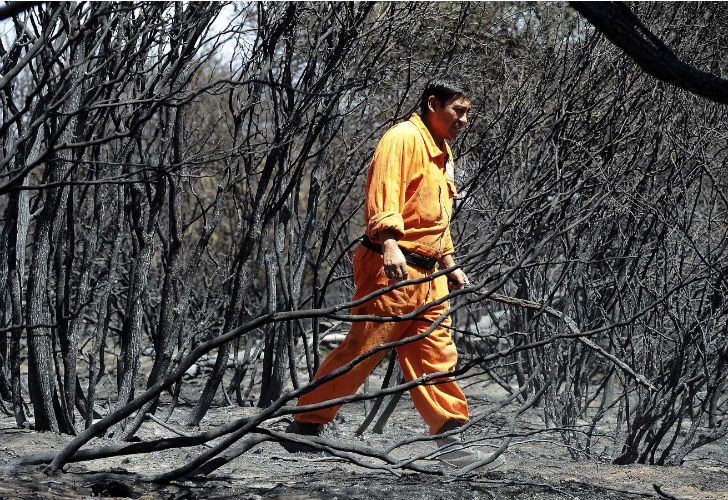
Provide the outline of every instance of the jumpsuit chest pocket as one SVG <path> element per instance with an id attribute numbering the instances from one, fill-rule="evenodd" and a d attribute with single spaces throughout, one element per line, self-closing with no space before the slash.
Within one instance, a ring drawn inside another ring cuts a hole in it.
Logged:
<path id="1" fill-rule="evenodd" d="M 418 204 L 418 215 L 423 224 L 428 225 L 437 225 L 441 223 L 446 215 L 446 208 L 450 195 L 451 189 L 448 184 L 445 174 L 437 165 L 431 163 L 426 165 L 422 174 L 421 178 L 417 179 L 419 183 L 414 194 Z"/>

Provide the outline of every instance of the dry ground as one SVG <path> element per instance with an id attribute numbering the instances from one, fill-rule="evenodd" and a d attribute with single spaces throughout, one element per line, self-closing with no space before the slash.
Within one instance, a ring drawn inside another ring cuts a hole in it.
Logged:
<path id="1" fill-rule="evenodd" d="M 665 492 L 682 499 L 728 499 L 728 442 L 715 443 L 700 450 L 682 467 L 662 467 L 638 465 L 617 466 L 604 462 L 584 460 L 573 461 L 556 434 L 538 434 L 512 444 L 506 454 L 507 463 L 498 469 L 461 478 L 451 475 L 449 469 L 437 461 L 421 461 L 420 465 L 445 473 L 441 475 L 405 472 L 399 477 L 387 472 L 375 471 L 324 455 L 288 454 L 276 443 L 263 443 L 205 480 L 182 482 L 159 486 L 135 482 L 133 474 L 165 471 L 196 456 L 203 448 L 192 448 L 73 464 L 59 477 L 46 477 L 37 466 L 16 466 L 17 459 L 24 454 L 59 449 L 69 437 L 17 429 L 11 418 L 3 416 L 0 422 L 0 499 L 33 498 L 90 498 L 96 493 L 103 496 L 117 495 L 138 498 L 269 498 L 292 499 L 316 498 L 327 499 L 453 499 L 487 498 L 540 499 L 603 499 L 658 498 L 652 484 L 660 484 Z M 409 399 L 404 397 L 382 435 L 367 433 L 359 439 L 353 434 L 364 417 L 363 403 L 346 406 L 326 432 L 328 436 L 380 448 L 393 441 L 424 434 L 424 428 Z M 201 425 L 206 428 L 257 412 L 256 408 L 218 407 L 212 409 Z M 470 387 L 470 400 L 474 415 L 492 408 L 499 396 L 492 391 Z M 481 436 L 494 436 L 504 431 L 509 416 L 508 412 L 500 412 L 479 429 Z M 89 482 L 89 477 L 96 472 L 117 472 L 128 478 L 122 484 Z M 146 422 L 139 435 L 144 439 L 173 435 L 170 431 L 152 422 Z M 537 410 L 532 410 L 519 419 L 518 432 L 541 428 Z M 174 413 L 170 424 L 185 432 L 195 432 L 181 424 L 190 408 L 185 406 Z M 431 449 L 431 443 L 419 443 L 396 451 L 395 455 L 401 457 Z M 268 422 L 272 428 L 282 429 L 287 421 Z M 495 447 L 500 440 L 485 441 L 485 447 Z M 105 444 L 99 438 L 92 445 Z"/>

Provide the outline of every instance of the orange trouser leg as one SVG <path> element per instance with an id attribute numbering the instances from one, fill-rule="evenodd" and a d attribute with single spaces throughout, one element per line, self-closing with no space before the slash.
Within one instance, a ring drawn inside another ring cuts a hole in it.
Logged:
<path id="1" fill-rule="evenodd" d="M 315 376 L 316 380 L 345 365 L 358 356 L 367 352 L 382 343 L 393 341 L 401 335 L 408 322 L 394 323 L 382 323 L 361 322 L 353 324 L 344 341 L 326 357 Z M 358 363 L 349 371 L 319 386 L 310 392 L 299 397 L 298 406 L 313 404 L 354 394 L 388 351 L 383 350 Z M 332 421 L 341 405 L 295 415 L 295 419 L 301 422 L 325 424 Z"/>
<path id="2" fill-rule="evenodd" d="M 355 358 L 382 343 L 394 341 L 406 336 L 420 335 L 426 331 L 434 320 L 444 311 L 444 307 L 438 306 L 424 315 L 431 321 L 414 321 L 394 323 L 354 323 L 343 343 L 328 355 L 314 378 L 320 378 L 348 363 Z M 396 348 L 405 380 L 410 381 L 427 374 L 453 370 L 457 361 L 457 351 L 449 331 L 441 324 L 426 337 Z M 467 421 L 469 417 L 466 398 L 456 382 L 448 379 L 439 379 L 430 384 L 413 387 L 410 392 L 414 404 L 433 435 L 449 420 Z M 299 399 L 298 406 L 313 404 L 354 394 L 387 352 L 381 351 L 354 366 L 351 370 L 319 386 Z M 296 421 L 323 424 L 332 421 L 341 405 L 295 415 Z M 445 322 L 445 326 L 450 324 L 449 318 Z"/>
<path id="3" fill-rule="evenodd" d="M 426 338 L 398 347 L 397 354 L 405 379 L 409 381 L 428 374 L 453 370 L 457 362 L 457 350 L 450 334 L 446 327 L 451 323 L 449 317 L 443 324 L 438 326 Z M 411 397 L 416 408 L 429 428 L 431 434 L 435 434 L 449 420 L 465 422 L 469 419 L 467 400 L 457 383 L 449 377 L 434 380 L 426 385 L 419 385 L 410 390 Z M 412 321 L 405 336 L 411 336 L 423 334 L 446 308 L 441 305 L 427 311 L 424 316 L 431 321 Z"/>
<path id="4" fill-rule="evenodd" d="M 421 315 L 424 320 L 379 323 L 373 322 L 354 323 L 342 344 L 328 355 L 317 372 L 314 379 L 318 379 L 345 365 L 358 356 L 381 344 L 424 333 L 433 322 L 446 312 L 448 305 L 442 304 L 430 309 Z M 434 329 L 427 337 L 396 348 L 405 379 L 409 382 L 426 374 L 452 370 L 457 361 L 457 352 L 449 332 L 450 319 L 448 317 L 443 324 Z M 438 383 L 415 387 L 410 392 L 415 405 L 433 434 L 448 420 L 468 421 L 468 409 L 466 399 L 456 382 L 446 379 Z M 420 306 L 447 293 L 446 277 L 441 276 L 431 282 L 408 286 L 393 290 L 353 309 L 352 314 L 373 314 L 379 316 L 401 315 L 413 311 Z M 319 386 L 299 398 L 298 406 L 314 404 L 354 394 L 387 352 L 381 351 L 360 362 L 349 371 Z M 381 256 L 362 247 L 358 247 L 354 259 L 354 271 L 356 287 L 355 299 L 362 297 L 390 283 L 383 276 Z M 298 413 L 294 418 L 300 422 L 325 424 L 333 420 L 340 406 Z M 419 278 L 426 274 L 415 268 L 409 268 L 410 278 Z"/>

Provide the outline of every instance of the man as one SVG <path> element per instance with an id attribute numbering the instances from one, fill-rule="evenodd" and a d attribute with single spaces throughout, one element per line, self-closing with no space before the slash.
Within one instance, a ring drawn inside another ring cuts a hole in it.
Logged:
<path id="1" fill-rule="evenodd" d="M 448 144 L 466 125 L 471 103 L 466 89 L 452 82 L 437 80 L 427 85 L 420 99 L 420 114 L 413 113 L 410 119 L 389 129 L 379 143 L 369 170 L 366 186 L 365 215 L 367 226 L 363 242 L 355 251 L 353 262 L 355 288 L 354 300 L 403 280 L 421 278 L 435 273 L 436 262 L 442 268 L 455 266 L 450 226 L 455 190 L 452 153 Z M 342 344 L 326 357 L 315 377 L 320 378 L 380 344 L 399 340 L 424 333 L 449 307 L 446 302 L 429 309 L 413 320 L 393 322 L 355 322 Z M 414 404 L 433 435 L 455 430 L 469 420 L 467 400 L 454 379 L 440 379 L 434 384 L 420 385 L 410 390 Z M 459 289 L 469 284 L 466 274 L 459 269 L 444 276 L 419 284 L 399 287 L 352 309 L 353 314 L 400 317 L 448 294 L 448 277 L 452 288 Z M 396 350 L 405 379 L 409 381 L 427 374 L 453 370 L 457 361 L 457 352 L 448 329 L 450 318 L 422 339 L 400 346 Z M 353 394 L 387 352 L 381 351 L 357 364 L 350 371 L 319 386 L 299 399 L 298 406 L 313 404 Z M 323 425 L 333 420 L 339 406 L 297 414 L 286 432 L 308 435 L 320 435 Z M 464 450 L 444 454 L 447 461 L 461 465 L 477 461 L 478 453 Z M 307 446 L 292 442 L 282 442 L 288 451 L 315 451 Z M 441 446 L 452 446 L 456 438 L 442 438 L 436 441 Z"/>

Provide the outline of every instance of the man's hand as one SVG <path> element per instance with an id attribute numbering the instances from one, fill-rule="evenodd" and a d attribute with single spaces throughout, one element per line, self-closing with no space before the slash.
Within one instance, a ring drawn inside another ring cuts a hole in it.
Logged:
<path id="1" fill-rule="evenodd" d="M 385 274 L 390 280 L 399 281 L 406 280 L 408 275 L 407 268 L 407 264 L 404 256 L 395 239 L 388 239 L 383 241 L 383 261 Z"/>
<path id="2" fill-rule="evenodd" d="M 406 280 L 408 275 L 407 268 L 407 264 L 404 256 L 398 245 L 397 234 L 391 230 L 384 230 L 379 233 L 378 237 L 382 243 L 383 253 L 383 265 L 385 274 L 390 280 L 399 281 Z"/>
<path id="3" fill-rule="evenodd" d="M 462 269 L 456 269 L 456 270 L 448 274 L 448 281 L 450 289 L 455 290 L 459 290 L 464 288 L 470 285 L 469 279 Z"/>
<path id="4" fill-rule="evenodd" d="M 470 281 L 465 273 L 462 269 L 457 269 L 447 274 L 449 286 L 451 290 L 459 290 L 470 285 Z M 445 255 L 440 261 L 440 268 L 448 268 L 454 266 L 455 262 L 452 255 Z"/>

